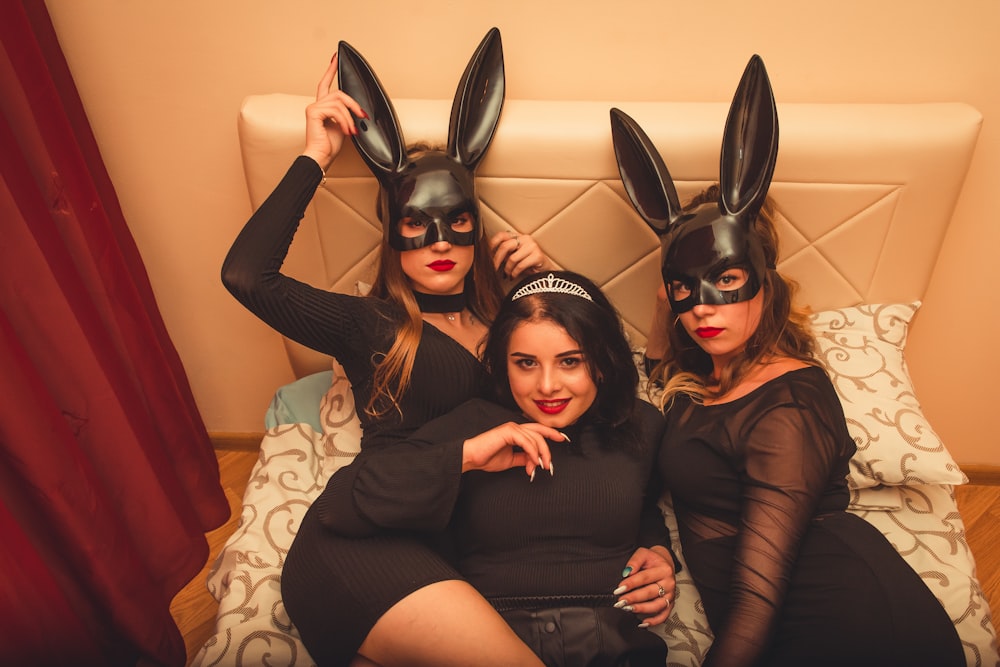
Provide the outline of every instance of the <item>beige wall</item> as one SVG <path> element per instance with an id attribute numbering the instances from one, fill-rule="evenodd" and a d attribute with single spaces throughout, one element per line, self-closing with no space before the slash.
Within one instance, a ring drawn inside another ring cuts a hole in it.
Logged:
<path id="1" fill-rule="evenodd" d="M 978 148 L 933 280 L 908 346 L 911 371 L 927 415 L 961 464 L 1000 464 L 1000 448 L 993 446 L 991 417 L 998 412 L 992 384 L 1000 374 L 1000 355 L 993 346 L 1000 323 L 1000 304 L 996 294 L 1000 231 L 992 205 L 1000 169 L 1000 81 L 1000 5 L 997 1 L 853 0 L 813 5 L 796 0 L 677 2 L 666 0 L 513 0 L 470 2 L 435 0 L 350 3 L 310 0 L 282 3 L 260 0 L 174 0 L 156 3 L 121 0 L 47 0 L 47 4 L 131 228 L 145 260 L 166 324 L 182 357 L 207 426 L 213 432 L 260 432 L 263 414 L 274 388 L 292 379 L 278 336 L 243 310 L 221 287 L 218 271 L 228 246 L 250 213 L 234 125 L 242 97 L 263 92 L 310 94 L 341 38 L 350 41 L 370 59 L 393 95 L 450 98 L 464 61 L 488 27 L 502 28 L 510 98 L 728 101 L 749 54 L 763 55 L 779 102 L 887 102 L 964 101 L 978 108 L 985 118 Z M 419 69 L 419 75 L 389 67 L 393 62 Z"/>

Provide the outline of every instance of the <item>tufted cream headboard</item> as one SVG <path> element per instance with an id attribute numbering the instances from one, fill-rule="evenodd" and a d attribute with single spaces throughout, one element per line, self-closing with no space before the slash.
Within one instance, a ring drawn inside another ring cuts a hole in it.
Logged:
<path id="1" fill-rule="evenodd" d="M 961 103 L 939 104 L 779 104 L 780 149 L 770 193 L 777 203 L 782 244 L 781 270 L 801 284 L 800 301 L 818 310 L 857 304 L 908 301 L 922 299 L 973 152 L 982 119 L 978 110 Z M 638 121 L 659 148 L 683 199 L 718 178 L 719 149 L 728 103 L 551 101 L 507 100 L 494 143 L 478 171 L 478 187 L 488 234 L 504 228 L 532 234 L 552 260 L 563 267 L 586 274 L 603 287 L 619 309 L 637 345 L 643 345 L 659 277 L 659 243 L 628 202 L 619 178 L 610 136 L 609 109 L 617 105 Z M 351 145 L 347 145 L 327 174 L 294 241 L 284 271 L 304 281 L 352 293 L 356 282 L 370 277 L 382 230 L 373 213 L 377 184 Z M 239 133 L 251 205 L 258 207 L 302 149 L 307 97 L 275 94 L 246 97 L 239 116 Z M 407 139 L 445 143 L 451 100 L 401 100 L 393 100 Z M 289 358 L 296 376 L 330 368 L 326 357 L 286 340 Z"/>

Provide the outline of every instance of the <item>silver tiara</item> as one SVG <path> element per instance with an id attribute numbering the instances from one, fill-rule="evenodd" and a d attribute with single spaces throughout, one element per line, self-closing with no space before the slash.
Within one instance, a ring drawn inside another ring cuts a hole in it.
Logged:
<path id="1" fill-rule="evenodd" d="M 516 291 L 511 298 L 511 301 L 515 301 L 521 298 L 532 294 L 541 293 L 556 293 L 573 295 L 593 301 L 591 295 L 581 286 L 563 278 L 557 278 L 551 272 L 547 276 L 536 279 L 526 284 Z"/>

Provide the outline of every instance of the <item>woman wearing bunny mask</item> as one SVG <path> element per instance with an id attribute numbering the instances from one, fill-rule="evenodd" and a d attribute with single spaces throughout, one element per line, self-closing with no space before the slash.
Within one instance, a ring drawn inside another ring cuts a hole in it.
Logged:
<path id="1" fill-rule="evenodd" d="M 362 448 L 378 447 L 406 436 L 422 424 L 483 391 L 486 375 L 474 352 L 502 296 L 496 270 L 512 276 L 547 267 L 547 260 L 530 238 L 502 232 L 493 239 L 494 257 L 482 230 L 473 173 L 492 140 L 504 98 L 503 59 L 498 30 L 489 31 L 471 59 L 456 92 L 447 148 L 409 155 L 392 105 L 368 63 L 343 41 L 319 85 L 316 102 L 306 108 L 306 146 L 274 191 L 253 215 L 232 246 L 222 269 L 223 283 L 240 302 L 283 335 L 339 359 L 351 381 L 364 432 Z M 405 664 L 537 664 L 537 660 L 482 597 L 429 545 L 415 539 L 386 536 L 357 541 L 339 538 L 318 524 L 316 504 L 305 515 L 282 570 L 282 595 L 288 612 L 312 657 L 320 664 L 348 665 L 358 652 L 382 665 Z M 379 268 L 370 297 L 354 297 L 314 288 L 279 273 L 299 221 L 324 174 L 340 150 L 344 137 L 349 135 L 380 183 L 379 209 L 385 226 Z M 338 75 L 342 89 L 331 89 Z M 425 662 L 422 650 L 434 650 Z M 454 662 L 441 662 L 442 652 Z"/>
<path id="2" fill-rule="evenodd" d="M 837 394 L 814 356 L 814 341 L 804 314 L 792 306 L 793 289 L 777 271 L 777 236 L 769 215 L 761 215 L 776 160 L 778 141 L 777 109 L 763 62 L 755 55 L 748 64 L 733 101 L 723 137 L 719 185 L 682 209 L 670 173 L 647 135 L 635 121 L 617 109 L 612 111 L 612 133 L 622 179 L 633 204 L 661 240 L 662 276 L 672 317 L 663 323 L 666 355 L 653 375 L 663 380 L 662 406 L 667 410 L 667 429 L 660 455 L 660 467 L 672 495 L 684 554 L 716 638 L 703 663 L 708 667 L 835 665 L 958 667 L 965 664 L 964 651 L 952 621 L 926 585 L 878 530 L 848 511 L 847 466 L 855 450 Z"/>

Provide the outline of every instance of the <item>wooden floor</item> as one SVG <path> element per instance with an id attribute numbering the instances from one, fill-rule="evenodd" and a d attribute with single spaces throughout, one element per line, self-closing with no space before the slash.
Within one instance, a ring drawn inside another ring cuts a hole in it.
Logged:
<path id="1" fill-rule="evenodd" d="M 243 450 L 217 450 L 216 452 L 220 467 L 220 478 L 231 508 L 230 519 L 226 524 L 206 535 L 211 554 L 201 572 L 175 597 L 171 606 L 171 612 L 184 638 L 189 664 L 204 643 L 213 635 L 218 604 L 208 591 L 205 583 L 210 565 L 234 531 L 241 514 L 243 494 L 252 469 L 257 460 L 258 452 Z"/>
<path id="2" fill-rule="evenodd" d="M 189 663 L 207 639 L 213 634 L 217 603 L 206 589 L 205 581 L 209 566 L 235 528 L 240 515 L 244 488 L 257 458 L 257 451 L 235 450 L 217 450 L 223 487 L 230 502 L 232 513 L 228 523 L 206 535 L 212 552 L 204 568 L 174 599 L 171 611 L 185 639 Z M 978 577 L 992 608 L 995 627 L 1000 627 L 1000 550 L 994 546 L 1000 542 L 1000 485 L 965 485 L 956 488 L 957 501 L 967 529 L 967 538 L 976 559 Z"/>

